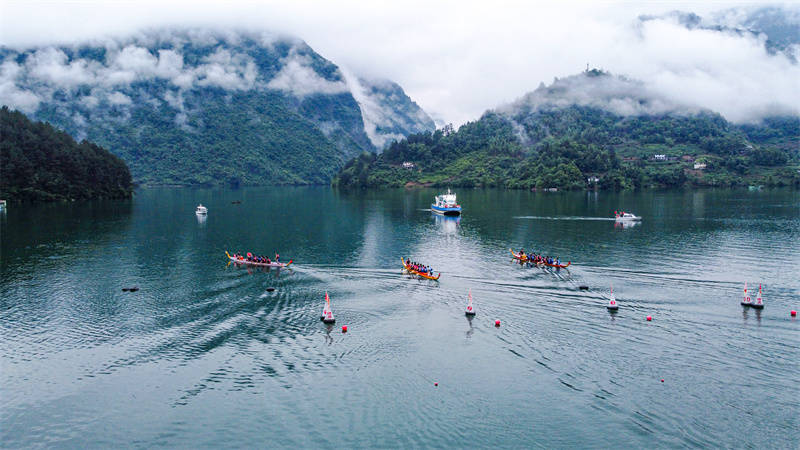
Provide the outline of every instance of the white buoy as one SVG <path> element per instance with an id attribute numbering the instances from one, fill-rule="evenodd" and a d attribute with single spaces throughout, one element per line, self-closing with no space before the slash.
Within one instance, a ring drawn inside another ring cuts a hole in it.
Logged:
<path id="1" fill-rule="evenodd" d="M 326 303 L 323 312 L 322 322 L 326 323 L 334 323 L 335 319 L 330 306 L 330 299 L 327 291 L 326 290 L 325 299 Z"/>
<path id="2" fill-rule="evenodd" d="M 742 306 L 752 306 L 752 300 L 749 295 L 747 291 L 747 282 L 745 282 L 744 292 L 743 299 L 741 303 Z"/>
<path id="3" fill-rule="evenodd" d="M 470 289 L 468 296 L 468 304 L 465 311 L 465 315 L 472 316 L 476 314 L 476 312 L 473 306 L 472 295 L 471 296 L 471 291 Z"/>
<path id="4" fill-rule="evenodd" d="M 618 310 L 618 306 L 617 302 L 613 293 L 613 286 L 611 286 L 611 292 L 609 301 L 607 305 L 607 309 L 613 311 L 614 311 Z"/>
<path id="5" fill-rule="evenodd" d="M 754 308 L 759 309 L 763 309 L 764 305 L 762 297 L 762 288 L 760 284 L 759 287 L 759 292 L 754 304 L 750 305 Z"/>

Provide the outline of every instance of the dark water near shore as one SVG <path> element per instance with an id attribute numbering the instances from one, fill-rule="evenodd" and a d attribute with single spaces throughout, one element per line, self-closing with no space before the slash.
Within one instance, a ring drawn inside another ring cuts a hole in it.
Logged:
<path id="1" fill-rule="evenodd" d="M 434 190 L 341 193 L 325 188 L 266 188 L 237 190 L 152 189 L 139 191 L 134 201 L 15 206 L 0 215 L 0 447 L 212 446 L 217 447 L 668 447 L 701 446 L 797 448 L 800 433 L 800 323 L 788 313 L 800 308 L 800 191 L 730 191 L 542 194 L 493 190 L 457 191 L 466 213 L 458 220 L 440 218 L 427 212 Z M 274 253 L 296 262 L 292 270 L 249 270 L 226 265 L 225 249 Z M 570 269 L 557 272 L 523 268 L 510 262 L 508 246 L 542 251 L 572 262 Z M 443 273 L 439 283 L 410 279 L 400 273 L 401 255 L 427 263 Z M 766 307 L 763 312 L 739 307 L 744 280 L 754 292 L 763 283 Z M 620 230 L 608 217 L 621 207 L 645 217 L 640 225 Z M 337 323 L 332 328 L 318 321 L 325 291 L 330 292 Z M 622 309 L 610 315 L 603 305 L 611 283 Z M 478 314 L 471 322 L 462 314 L 471 288 Z M 199 201 L 210 208 L 207 219 L 200 223 L 193 212 Z M 127 286 L 140 286 L 138 293 L 121 292 Z"/>

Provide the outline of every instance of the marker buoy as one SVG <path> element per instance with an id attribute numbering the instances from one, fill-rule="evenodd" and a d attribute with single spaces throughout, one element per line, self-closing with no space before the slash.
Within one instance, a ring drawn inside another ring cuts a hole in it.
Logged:
<path id="1" fill-rule="evenodd" d="M 346 324 L 345 326 L 342 326 L 342 333 L 346 333 L 348 328 L 347 328 Z"/>
<path id="2" fill-rule="evenodd" d="M 501 323 L 501 321 L 500 320 L 496 320 L 495 323 L 495 327 L 500 327 Z"/>
<path id="3" fill-rule="evenodd" d="M 334 323 L 335 319 L 330 306 L 330 301 L 329 296 L 326 290 L 325 299 L 326 303 L 324 308 L 323 313 L 322 321 L 327 324 Z"/>
<path id="4" fill-rule="evenodd" d="M 646 318 L 647 321 L 652 321 L 652 317 L 648 315 Z"/>
<path id="5" fill-rule="evenodd" d="M 589 288 L 589 286 L 585 285 L 580 285 L 579 288 L 581 290 L 588 290 Z"/>
<path id="6" fill-rule="evenodd" d="M 434 382 L 434 386 L 438 386 L 438 382 Z"/>
<path id="7" fill-rule="evenodd" d="M 792 317 L 796 317 L 797 313 L 796 310 L 792 310 L 791 309 L 790 314 Z"/>
<path id="8" fill-rule="evenodd" d="M 741 301 L 741 305 L 744 306 L 752 306 L 752 300 L 749 296 L 747 290 L 747 282 L 745 282 L 743 300 Z"/>
<path id="9" fill-rule="evenodd" d="M 609 301 L 607 305 L 607 309 L 610 311 L 614 311 L 618 310 L 618 306 L 617 302 L 613 293 L 613 286 L 611 286 L 611 294 Z"/>
<path id="10" fill-rule="evenodd" d="M 275 291 L 275 288 L 273 287 L 270 287 L 266 288 L 267 293 L 268 292 L 272 292 Z"/>
<path id="11" fill-rule="evenodd" d="M 129 288 L 129 292 L 135 292 L 139 290 L 139 288 L 137 287 L 131 287 L 133 288 Z"/>
<path id="12" fill-rule="evenodd" d="M 470 289 L 468 296 L 468 304 L 466 308 L 465 313 L 467 316 L 473 316 L 477 313 L 476 312 L 473 306 L 472 295 L 471 296 L 471 291 Z"/>
<path id="13" fill-rule="evenodd" d="M 763 309 L 764 305 L 762 297 L 762 288 L 760 284 L 759 286 L 759 290 L 758 295 L 755 302 L 751 306 L 754 308 L 759 309 Z"/>
<path id="14" fill-rule="evenodd" d="M 664 379 L 659 380 L 663 383 L 664 381 Z"/>
<path id="15" fill-rule="evenodd" d="M 129 288 L 122 288 L 122 291 L 125 292 L 129 291 Z"/>

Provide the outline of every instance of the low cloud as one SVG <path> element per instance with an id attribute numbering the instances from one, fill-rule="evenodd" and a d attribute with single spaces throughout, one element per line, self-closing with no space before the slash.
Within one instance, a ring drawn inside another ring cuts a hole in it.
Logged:
<path id="1" fill-rule="evenodd" d="M 298 97 L 304 97 L 308 95 L 320 93 L 323 94 L 337 94 L 349 91 L 346 82 L 338 80 L 334 81 L 328 80 L 318 75 L 315 70 L 311 67 L 311 63 L 308 57 L 291 52 L 289 56 L 283 60 L 283 67 L 267 85 L 268 88 L 289 92 Z"/>

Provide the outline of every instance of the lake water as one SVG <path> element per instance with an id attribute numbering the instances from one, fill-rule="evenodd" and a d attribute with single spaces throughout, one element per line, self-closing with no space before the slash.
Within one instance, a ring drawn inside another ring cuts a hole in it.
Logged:
<path id="1" fill-rule="evenodd" d="M 788 312 L 800 309 L 800 192 L 787 190 L 614 193 L 536 193 L 494 190 L 457 190 L 465 214 L 459 219 L 438 218 L 428 211 L 435 190 L 396 190 L 344 193 L 325 188 L 262 188 L 237 190 L 141 189 L 132 201 L 10 207 L 0 218 L 2 279 L 0 293 L 0 447 L 142 447 L 671 447 L 700 446 L 797 448 L 800 426 L 800 325 Z M 226 264 L 225 249 L 281 255 L 281 261 L 294 260 L 291 270 L 253 270 Z M 512 264 L 508 247 L 540 251 L 573 263 L 568 270 L 551 271 Z M 402 255 L 430 265 L 443 273 L 439 282 L 412 279 L 400 272 Z M 762 284 L 766 306 L 761 312 L 739 306 L 745 280 L 754 296 Z M 623 208 L 645 218 L 639 226 L 619 228 L 609 216 Z M 330 292 L 336 324 L 328 327 L 319 320 L 325 292 Z M 621 309 L 613 315 L 604 308 L 611 284 Z M 469 321 L 463 313 L 471 289 L 478 315 Z M 207 220 L 199 221 L 193 210 L 201 202 L 209 208 Z M 138 285 L 138 293 L 120 291 Z"/>

